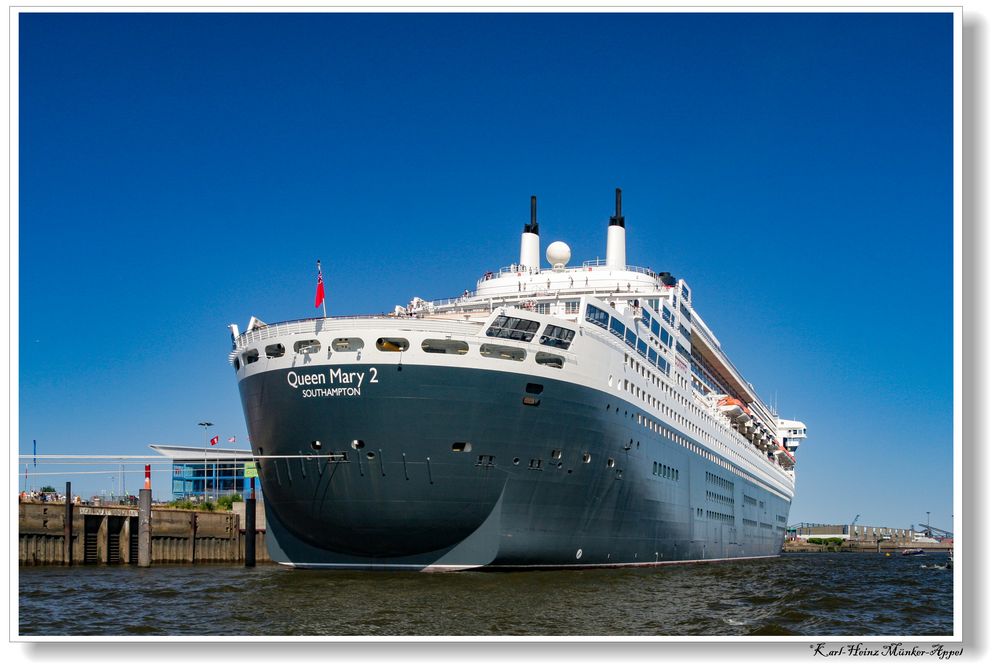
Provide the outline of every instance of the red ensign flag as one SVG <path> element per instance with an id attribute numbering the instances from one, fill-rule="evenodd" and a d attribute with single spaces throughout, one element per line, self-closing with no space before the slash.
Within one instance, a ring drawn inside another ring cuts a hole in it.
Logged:
<path id="1" fill-rule="evenodd" d="M 218 436 L 214 436 L 210 441 L 210 445 L 215 446 L 213 445 L 217 445 L 219 441 L 219 437 Z"/>
<path id="2" fill-rule="evenodd" d="M 325 296 L 322 274 L 319 262 L 317 262 L 318 278 L 314 307 L 320 307 L 324 300 Z"/>

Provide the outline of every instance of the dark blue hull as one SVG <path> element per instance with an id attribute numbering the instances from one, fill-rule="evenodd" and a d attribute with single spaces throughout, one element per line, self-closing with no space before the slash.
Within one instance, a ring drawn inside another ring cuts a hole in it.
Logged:
<path id="1" fill-rule="evenodd" d="M 779 552 L 790 502 L 737 476 L 698 453 L 650 430 L 636 419 L 634 406 L 609 393 L 569 383 L 522 374 L 428 366 L 363 365 L 309 366 L 290 380 L 288 369 L 252 374 L 240 382 L 240 393 L 255 453 L 267 457 L 261 460 L 261 479 L 268 520 L 269 547 L 273 560 L 305 567 L 402 568 L 601 566 L 774 556 Z"/>

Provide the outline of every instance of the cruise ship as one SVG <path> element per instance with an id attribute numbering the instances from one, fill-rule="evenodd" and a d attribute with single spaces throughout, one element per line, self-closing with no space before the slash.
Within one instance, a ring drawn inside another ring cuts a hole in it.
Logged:
<path id="1" fill-rule="evenodd" d="M 626 264 L 625 224 L 619 189 L 607 230 L 607 258 L 572 266 L 569 245 L 557 240 L 546 247 L 547 268 L 542 266 L 535 196 L 521 236 L 519 261 L 482 274 L 473 289 L 446 301 L 413 300 L 385 314 L 315 318 L 268 324 L 253 316 L 244 333 L 232 324 L 232 363 L 261 481 L 270 557 L 278 563 L 301 568 L 401 569 L 434 570 L 649 566 L 702 561 L 773 557 L 779 554 L 795 489 L 795 454 L 807 434 L 804 423 L 780 418 L 764 404 L 695 309 L 693 289 L 681 278 Z"/>

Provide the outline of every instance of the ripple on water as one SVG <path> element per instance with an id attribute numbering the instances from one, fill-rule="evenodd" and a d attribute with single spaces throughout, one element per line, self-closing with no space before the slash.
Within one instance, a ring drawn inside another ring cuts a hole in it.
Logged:
<path id="1" fill-rule="evenodd" d="M 952 634 L 952 572 L 929 571 L 903 559 L 881 559 L 859 554 L 784 556 L 763 566 L 754 562 L 595 571 L 474 572 L 441 574 L 299 571 L 264 564 L 252 570 L 238 566 L 163 566 L 140 570 L 127 567 L 85 568 L 20 568 L 19 629 L 22 635 L 243 635 L 587 635 L 825 635 Z M 210 620 L 191 616 L 192 599 L 213 611 Z M 86 624 L 68 610 L 89 608 Z"/>

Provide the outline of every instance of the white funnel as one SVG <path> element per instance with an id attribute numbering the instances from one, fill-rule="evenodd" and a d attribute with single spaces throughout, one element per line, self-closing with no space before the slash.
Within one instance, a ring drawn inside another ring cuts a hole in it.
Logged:
<path id="1" fill-rule="evenodd" d="M 611 269 L 624 269 L 626 265 L 625 242 L 625 221 L 621 213 L 621 188 L 616 188 L 616 214 L 609 219 L 607 242 L 606 265 Z"/>
<path id="2" fill-rule="evenodd" d="M 536 196 L 531 196 L 531 222 L 524 225 L 524 230 L 521 237 L 520 256 L 520 265 L 524 266 L 529 271 L 537 272 L 540 268 L 540 246 L 539 227 L 536 218 Z"/>

